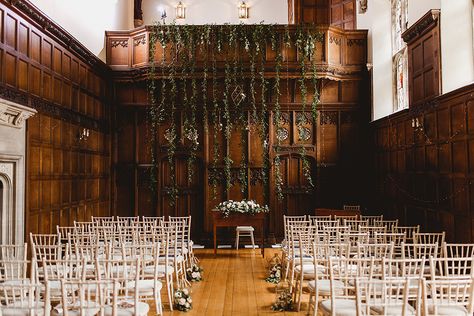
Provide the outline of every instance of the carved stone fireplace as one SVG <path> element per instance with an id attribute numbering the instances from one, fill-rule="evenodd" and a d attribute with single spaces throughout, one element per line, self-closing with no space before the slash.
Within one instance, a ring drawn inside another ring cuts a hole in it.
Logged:
<path id="1" fill-rule="evenodd" d="M 20 244 L 24 242 L 25 213 L 25 190 L 26 184 L 25 171 L 26 149 L 26 130 L 25 121 L 36 113 L 34 109 L 2 99 L 0 99 L 0 229 L 0 244 Z"/>

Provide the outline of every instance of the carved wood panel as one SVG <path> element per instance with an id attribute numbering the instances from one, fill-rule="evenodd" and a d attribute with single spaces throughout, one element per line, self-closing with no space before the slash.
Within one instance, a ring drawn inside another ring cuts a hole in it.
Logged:
<path id="1" fill-rule="evenodd" d="M 87 220 L 92 215 L 107 215 L 110 211 L 110 141 L 107 122 L 109 119 L 106 89 L 107 85 L 107 77 L 104 73 L 105 65 L 92 55 L 84 50 L 83 46 L 66 34 L 29 4 L 22 1 L 16 1 L 12 6 L 0 3 L 0 55 L 0 97 L 38 109 L 38 114 L 27 122 L 27 199 L 26 203 L 27 233 L 48 233 L 56 231 L 56 225 L 71 225 L 74 220 Z M 81 139 L 80 134 L 86 131 L 89 136 Z M 24 10 L 19 14 L 18 9 Z"/>

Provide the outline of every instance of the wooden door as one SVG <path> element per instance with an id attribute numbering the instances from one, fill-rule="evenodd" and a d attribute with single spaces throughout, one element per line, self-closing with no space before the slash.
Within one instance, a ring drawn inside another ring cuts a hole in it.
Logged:
<path id="1" fill-rule="evenodd" d="M 196 159 L 193 165 L 193 176 L 189 179 L 188 172 L 188 155 L 179 155 L 175 157 L 174 178 L 176 182 L 176 186 L 177 190 L 174 204 L 170 202 L 171 173 L 170 163 L 167 158 L 162 159 L 160 164 L 159 195 L 159 210 L 161 210 L 161 215 L 168 216 L 192 216 L 192 238 L 195 240 L 200 240 L 203 226 L 203 198 L 204 194 L 203 189 L 203 166 L 202 161 Z"/>
<path id="2" fill-rule="evenodd" d="M 273 193 L 272 218 L 273 228 L 275 236 L 279 237 L 283 236 L 283 215 L 298 215 L 313 214 L 315 206 L 314 189 L 310 184 L 304 174 L 303 165 L 303 160 L 301 156 L 297 154 L 280 155 L 280 170 L 282 177 L 282 187 L 283 199 L 279 200 L 277 196 L 275 180 L 276 170 L 272 168 L 272 182 L 274 194 Z M 315 182 L 315 164 L 313 158 L 307 156 L 310 165 L 312 178 Z"/>

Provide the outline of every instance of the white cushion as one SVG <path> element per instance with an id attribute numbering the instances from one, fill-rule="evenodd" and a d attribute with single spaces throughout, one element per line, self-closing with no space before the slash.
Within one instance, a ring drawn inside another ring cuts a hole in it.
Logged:
<path id="1" fill-rule="evenodd" d="M 371 310 L 375 312 L 378 315 L 397 316 L 402 315 L 402 313 L 403 301 L 400 301 L 399 305 L 395 305 L 395 304 L 392 299 L 392 306 L 388 306 L 386 309 L 382 306 L 371 306 Z M 408 304 L 407 303 L 407 308 L 406 312 L 409 313 L 405 315 L 415 315 L 416 311 L 415 308 Z M 385 314 L 384 312 L 385 309 Z"/>
<path id="2" fill-rule="evenodd" d="M 7 280 L 0 284 L 12 286 L 21 285 L 30 285 L 31 283 L 30 279 L 14 279 L 10 280 Z"/>
<path id="3" fill-rule="evenodd" d="M 0 315 L 5 316 L 29 316 L 30 314 L 30 309 L 28 308 L 28 304 L 27 302 L 21 303 L 22 302 L 17 302 L 17 303 L 9 305 L 8 307 L 3 305 L 1 309 L 0 307 Z M 43 315 L 44 313 L 44 302 L 38 302 L 38 306 L 34 309 L 34 315 Z"/>
<path id="4" fill-rule="evenodd" d="M 84 308 L 82 308 L 86 316 L 93 316 L 97 314 L 100 310 L 100 306 L 98 303 L 94 302 L 84 302 Z M 72 316 L 80 316 L 81 312 L 79 308 L 80 303 L 78 301 L 73 304 L 71 304 L 68 308 L 68 314 Z M 59 304 L 54 307 L 54 311 L 59 315 L 63 315 L 63 308 L 61 304 Z"/>
<path id="5" fill-rule="evenodd" d="M 160 291 L 162 287 L 162 283 L 160 281 L 156 280 L 147 279 L 145 280 L 138 280 L 138 286 L 135 286 L 135 281 L 130 281 L 126 283 L 125 287 L 128 289 L 133 290 L 136 288 L 138 289 L 140 293 L 145 292 L 143 291 L 151 290 L 155 289 L 155 285 L 157 291 Z"/>
<path id="6" fill-rule="evenodd" d="M 330 296 L 331 294 L 331 290 L 330 281 L 329 279 L 325 279 L 323 280 L 318 280 L 317 282 L 318 288 L 318 292 L 320 296 Z M 345 286 L 343 282 L 338 280 L 334 280 L 335 292 L 338 294 L 342 294 Z M 311 280 L 313 281 L 309 281 L 308 286 L 311 292 L 315 292 L 315 280 Z"/>
<path id="7" fill-rule="evenodd" d="M 124 302 L 118 303 L 118 307 L 117 316 L 145 316 L 148 314 L 149 310 L 150 309 L 148 304 L 143 302 L 138 302 L 137 310 L 137 314 L 135 314 L 135 311 L 134 302 L 131 302 L 128 301 Z M 112 315 L 112 307 L 106 307 L 105 311 L 105 315 Z M 129 307 L 123 307 L 128 304 L 133 306 Z"/>
<path id="8" fill-rule="evenodd" d="M 306 274 L 313 274 L 314 276 L 314 264 L 303 264 L 303 273 Z M 318 273 L 322 273 L 322 274 L 326 273 L 327 269 L 325 266 L 321 265 L 317 265 Z M 295 271 L 298 275 L 301 271 L 301 265 L 297 265 L 295 268 Z"/>
<path id="9" fill-rule="evenodd" d="M 147 275 L 154 275 L 155 271 L 155 266 L 146 266 L 143 270 L 143 272 Z M 165 265 L 158 265 L 157 268 L 157 273 L 160 275 L 164 275 L 166 269 Z M 174 273 L 174 269 L 173 266 L 168 266 L 167 271 L 168 274 L 172 274 Z"/>
<path id="10" fill-rule="evenodd" d="M 236 231 L 252 231 L 253 233 L 254 229 L 252 226 L 237 226 L 236 229 Z"/>
<path id="11" fill-rule="evenodd" d="M 357 311 L 356 302 L 355 300 L 345 299 L 336 299 L 334 300 L 335 308 L 335 314 L 333 315 L 340 316 L 357 316 Z M 329 300 L 325 300 L 320 303 L 321 308 L 325 314 L 329 314 L 330 316 L 332 313 L 331 302 L 330 298 Z"/>
<path id="12" fill-rule="evenodd" d="M 451 316 L 469 316 L 468 311 L 465 307 L 457 305 L 446 305 L 444 306 L 438 306 L 437 310 L 437 314 L 438 316 L 442 315 Z M 429 313 L 434 313 L 434 306 L 430 305 L 432 306 L 428 306 L 428 309 Z"/>

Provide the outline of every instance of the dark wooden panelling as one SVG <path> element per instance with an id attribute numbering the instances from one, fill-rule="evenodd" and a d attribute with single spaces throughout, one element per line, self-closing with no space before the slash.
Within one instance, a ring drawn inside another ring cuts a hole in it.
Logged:
<path id="1" fill-rule="evenodd" d="M 39 113 L 27 121 L 27 188 L 26 213 L 28 225 L 25 232 L 44 233 L 55 232 L 58 224 L 71 225 L 74 220 L 84 219 L 91 215 L 105 215 L 110 213 L 110 140 L 107 121 L 109 117 L 106 90 L 100 87 L 107 86 L 108 74 L 103 72 L 104 68 L 90 66 L 101 64 L 84 50 L 84 56 L 71 49 L 83 47 L 58 28 L 53 36 L 48 32 L 57 26 L 40 14 L 32 18 L 43 18 L 47 23 L 46 30 L 39 28 L 36 23 L 25 16 L 32 12 L 23 1 L 16 2 L 12 5 L 23 5 L 25 12 L 19 13 L 18 9 L 1 1 L 0 6 L 0 29 L 5 31 L 4 36 L 0 36 L 0 95 L 15 102 L 36 108 Z M 91 104 L 90 109 L 71 106 L 77 103 L 77 98 L 88 98 Z M 80 141 L 78 135 L 84 128 L 89 128 L 90 137 L 86 140 Z M 83 77 L 89 76 L 94 79 L 87 84 L 76 75 L 79 66 L 82 70 Z M 68 37 L 68 46 L 63 46 L 62 41 Z M 95 107 L 105 108 L 107 110 L 95 112 Z M 60 40 L 53 37 L 61 35 Z"/>
<path id="2" fill-rule="evenodd" d="M 474 242 L 474 192 L 473 188 L 474 174 L 474 134 L 470 123 L 472 118 L 472 104 L 474 104 L 474 84 L 436 98 L 413 111 L 406 110 L 387 118 L 372 123 L 374 147 L 374 169 L 373 178 L 375 182 L 374 208 L 386 211 L 387 216 L 399 218 L 406 224 L 424 224 L 425 231 L 446 230 L 448 241 L 467 242 Z M 400 168 L 400 157 L 404 157 L 406 168 Z M 416 119 L 422 124 L 417 128 L 411 125 Z M 405 134 L 400 133 L 399 126 L 405 126 Z"/>
<path id="3" fill-rule="evenodd" d="M 288 0 L 289 6 L 288 5 L 289 13 L 288 15 L 290 24 L 325 24 L 342 28 L 343 29 L 356 29 L 356 4 L 355 0 Z"/>

